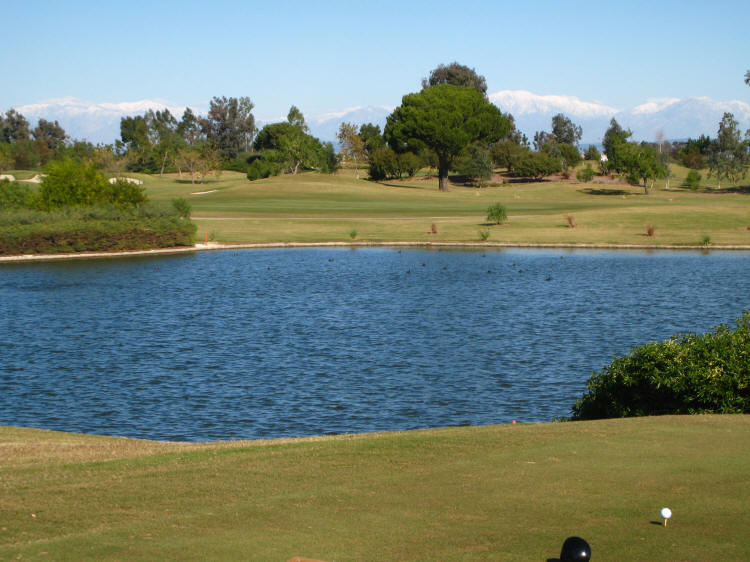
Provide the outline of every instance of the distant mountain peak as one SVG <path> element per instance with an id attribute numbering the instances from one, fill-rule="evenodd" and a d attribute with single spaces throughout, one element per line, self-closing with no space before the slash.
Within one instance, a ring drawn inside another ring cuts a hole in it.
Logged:
<path id="1" fill-rule="evenodd" d="M 632 130 L 634 140 L 652 140 L 662 132 L 667 139 L 696 138 L 703 134 L 714 137 L 723 113 L 732 112 L 743 130 L 750 128 L 750 104 L 742 101 L 716 101 L 706 97 L 678 98 L 652 98 L 630 109 L 620 110 L 597 101 L 585 101 L 575 96 L 561 95 L 540 95 L 524 90 L 503 90 L 491 94 L 487 97 L 504 112 L 509 112 L 514 116 L 517 128 L 531 138 L 535 131 L 551 130 L 551 117 L 558 113 L 564 113 L 583 129 L 583 144 L 600 142 L 611 118 L 615 117 L 622 127 Z M 66 97 L 15 107 L 34 126 L 39 118 L 59 121 L 70 137 L 95 142 L 112 143 L 119 135 L 120 119 L 124 116 L 141 115 L 150 109 L 157 110 L 168 109 L 179 120 L 186 107 L 158 99 L 111 103 L 94 103 L 71 97 Z M 312 134 L 324 141 L 335 141 L 340 124 L 345 121 L 360 125 L 369 122 L 384 127 L 387 117 L 393 110 L 394 106 L 380 105 L 376 106 L 354 106 L 341 110 L 306 116 Z M 193 107 L 196 113 L 205 113 L 205 108 Z M 258 119 L 258 124 L 277 121 L 282 119 L 267 121 Z"/>
<path id="2" fill-rule="evenodd" d="M 503 110 L 508 111 L 515 116 L 520 115 L 538 113 L 562 113 L 572 117 L 604 117 L 613 115 L 617 113 L 618 109 L 596 102 L 586 102 L 575 96 L 559 95 L 539 95 L 523 90 L 504 90 L 488 95 L 489 100 Z"/>

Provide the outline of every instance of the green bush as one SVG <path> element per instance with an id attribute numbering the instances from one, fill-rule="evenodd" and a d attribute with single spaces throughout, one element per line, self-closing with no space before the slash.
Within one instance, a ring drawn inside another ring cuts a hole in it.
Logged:
<path id="1" fill-rule="evenodd" d="M 513 172 L 515 176 L 528 177 L 539 180 L 546 176 L 562 171 L 561 160 L 550 156 L 544 153 L 530 152 L 523 155 L 516 160 L 513 167 Z"/>
<path id="2" fill-rule="evenodd" d="M 497 203 L 488 207 L 487 212 L 487 218 L 488 222 L 496 224 L 500 224 L 506 220 L 507 220 L 507 213 L 505 208 L 501 203 Z"/>
<path id="3" fill-rule="evenodd" d="M 192 209 L 190 204 L 183 198 L 176 198 L 171 201 L 172 206 L 182 219 L 189 219 L 191 214 Z"/>
<path id="4" fill-rule="evenodd" d="M 725 413 L 750 413 L 750 311 L 746 311 L 737 322 L 736 330 L 720 325 L 713 332 L 702 335 L 688 335 L 658 343 L 652 343 L 633 349 L 626 357 L 618 357 L 602 371 L 592 376 L 588 382 L 587 391 L 573 406 L 573 420 L 672 414 Z"/>
<path id="5" fill-rule="evenodd" d="M 113 206 L 69 207 L 51 212 L 22 209 L 0 212 L 0 255 L 94 251 L 134 250 L 176 246 L 189 246 L 194 244 L 196 226 L 191 221 L 181 218 L 176 209 L 165 205 L 143 205 L 136 210 L 124 210 Z"/>
<path id="6" fill-rule="evenodd" d="M 19 182 L 12 182 L 6 179 L 0 180 L 0 210 L 30 208 L 34 206 L 37 199 L 36 190 L 29 185 Z"/>
<path id="7" fill-rule="evenodd" d="M 693 169 L 689 171 L 683 184 L 683 186 L 692 189 L 698 189 L 700 185 L 701 175 L 698 171 Z"/>
<path id="8" fill-rule="evenodd" d="M 369 156 L 368 169 L 370 180 L 379 181 L 395 178 L 399 175 L 398 156 L 390 147 L 382 147 L 377 149 Z"/>
<path id="9" fill-rule="evenodd" d="M 587 164 L 584 168 L 578 171 L 576 175 L 578 181 L 586 183 L 586 182 L 590 182 L 593 178 L 595 173 L 590 164 Z"/>
<path id="10" fill-rule="evenodd" d="M 464 152 L 459 160 L 456 169 L 460 174 L 466 177 L 467 183 L 481 187 L 492 177 L 493 171 L 493 166 L 490 157 L 489 151 L 480 147 L 473 146 Z"/>
<path id="11" fill-rule="evenodd" d="M 247 178 L 251 181 L 266 178 L 272 175 L 275 175 L 273 166 L 266 162 L 260 159 L 256 159 L 247 167 Z"/>

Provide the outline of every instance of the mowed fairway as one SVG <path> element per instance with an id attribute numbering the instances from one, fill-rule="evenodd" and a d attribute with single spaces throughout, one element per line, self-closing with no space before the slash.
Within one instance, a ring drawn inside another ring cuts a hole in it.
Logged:
<path id="1" fill-rule="evenodd" d="M 221 243 L 312 242 L 480 242 L 480 232 L 488 233 L 487 243 L 527 244 L 678 245 L 750 245 L 750 193 L 745 189 L 691 191 L 677 187 L 686 170 L 678 168 L 670 190 L 658 182 L 651 194 L 645 196 L 643 188 L 624 184 L 555 182 L 511 183 L 480 189 L 455 184 L 447 194 L 437 191 L 437 178 L 424 177 L 398 182 L 377 183 L 355 178 L 353 170 L 343 170 L 334 175 L 311 173 L 281 176 L 250 182 L 238 172 L 223 172 L 220 177 L 195 185 L 175 174 L 143 177 L 150 197 L 155 200 L 183 197 L 191 203 L 200 241 L 207 237 Z M 502 225 L 488 225 L 486 218 L 487 206 L 498 202 L 506 206 L 510 220 Z M 647 225 L 654 226 L 654 236 L 646 236 Z M 567 217 L 571 216 L 577 227 L 570 229 Z"/>
<path id="2" fill-rule="evenodd" d="M 594 560 L 746 560 L 750 558 L 750 479 L 750 416 L 691 416 L 462 428 L 279 441 L 193 444 L 151 442 L 0 427 L 0 559 L 168 559 L 285 560 L 297 556 L 327 560 L 545 560 L 558 557 L 564 538 L 579 534 L 591 543 Z M 662 526 L 658 511 L 666 505 L 674 512 L 668 527 Z"/>

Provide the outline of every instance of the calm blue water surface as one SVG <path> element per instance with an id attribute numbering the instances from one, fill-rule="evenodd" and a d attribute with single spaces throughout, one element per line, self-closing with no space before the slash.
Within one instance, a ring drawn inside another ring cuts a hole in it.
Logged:
<path id="1" fill-rule="evenodd" d="M 280 437 L 520 421 L 545 421 L 568 414 L 590 375 L 633 346 L 679 333 L 708 331 L 719 323 L 732 324 L 750 304 L 750 254 L 738 252 L 665 252 L 506 250 L 500 251 L 400 250 L 382 249 L 293 249 L 198 253 L 179 256 L 1 265 L 0 424 L 166 440 L 201 440 Z"/>

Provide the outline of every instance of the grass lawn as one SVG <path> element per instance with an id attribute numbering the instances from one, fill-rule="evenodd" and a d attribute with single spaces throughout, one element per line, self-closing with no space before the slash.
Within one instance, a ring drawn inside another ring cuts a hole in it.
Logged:
<path id="1" fill-rule="evenodd" d="M 172 559 L 285 560 L 297 556 L 327 560 L 545 560 L 557 557 L 565 537 L 578 534 L 590 542 L 594 560 L 750 560 L 750 479 L 750 416 L 690 416 L 461 428 L 278 441 L 194 444 L 153 442 L 0 427 L 0 559 Z M 659 510 L 666 505 L 674 512 L 668 527 L 660 525 Z"/>
<path id="2" fill-rule="evenodd" d="M 641 187 L 605 182 L 600 178 L 586 184 L 565 182 L 511 183 L 480 189 L 455 184 L 447 194 L 437 191 L 437 178 L 427 176 L 396 182 L 377 183 L 355 178 L 352 170 L 343 170 L 334 175 L 308 173 L 281 176 L 250 182 L 240 173 L 227 171 L 198 185 L 171 173 L 162 177 L 133 174 L 143 179 L 152 199 L 186 198 L 193 207 L 193 217 L 199 227 L 197 239 L 210 238 L 223 243 L 362 241 L 480 242 L 480 231 L 489 232 L 488 243 L 684 245 L 750 245 L 750 191 L 746 188 L 689 190 L 677 187 L 688 170 L 673 165 L 674 175 L 667 190 L 662 179 L 648 196 Z M 486 217 L 487 206 L 499 202 L 506 206 L 510 220 L 502 225 L 487 225 Z M 566 216 L 572 216 L 577 227 L 570 229 Z M 654 236 L 646 236 L 647 225 L 654 225 Z M 434 223 L 437 234 L 431 232 Z"/>

